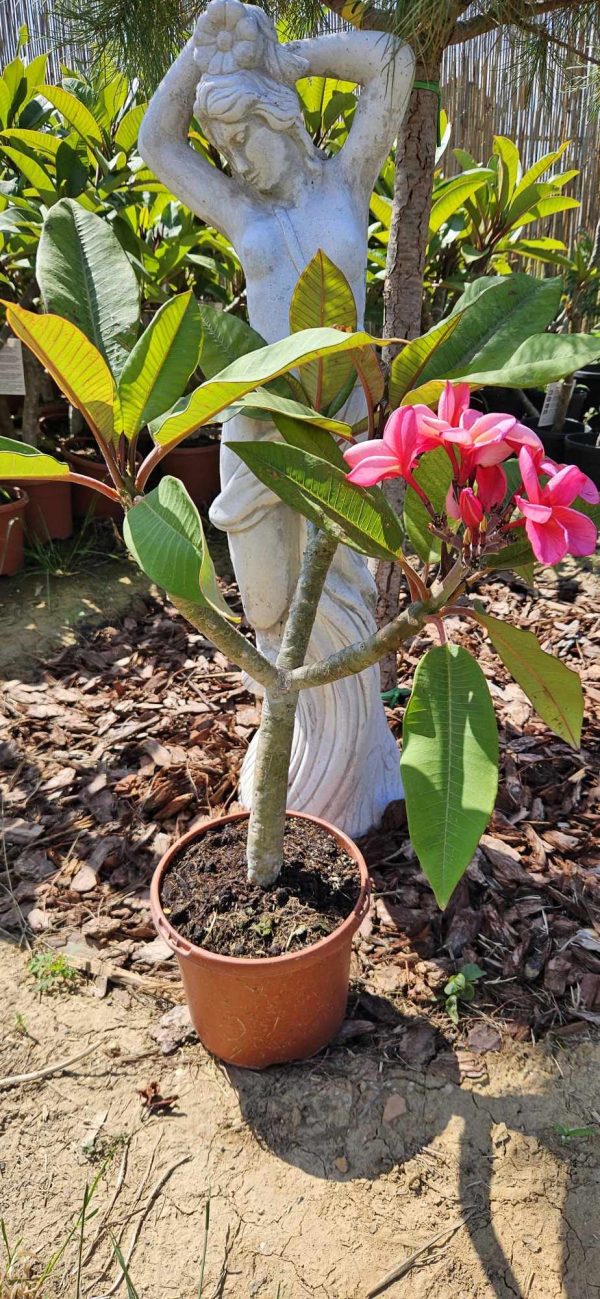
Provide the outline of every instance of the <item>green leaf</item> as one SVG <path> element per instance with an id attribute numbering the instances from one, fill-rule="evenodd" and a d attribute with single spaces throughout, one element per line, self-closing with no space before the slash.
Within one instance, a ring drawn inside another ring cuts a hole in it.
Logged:
<path id="1" fill-rule="evenodd" d="M 468 310 L 464 310 L 459 324 L 448 340 L 438 349 L 421 377 L 422 382 L 437 378 L 462 378 L 474 372 L 499 368 L 510 361 L 516 348 L 532 335 L 546 328 L 555 315 L 561 299 L 562 283 L 559 277 L 542 280 L 518 272 L 504 277 L 492 277 L 495 281 L 478 295 L 467 298 Z M 464 301 L 461 297 L 455 311 L 462 310 Z"/>
<path id="2" fill-rule="evenodd" d="M 101 354 L 79 329 L 68 320 L 53 314 L 40 315 L 11 304 L 6 306 L 7 320 L 12 330 L 30 349 L 55 380 L 61 390 L 71 403 L 79 409 L 90 426 L 105 442 L 112 442 L 115 432 L 115 413 L 118 409 L 118 400 L 113 377 Z"/>
<path id="3" fill-rule="evenodd" d="M 241 356 L 265 347 L 266 340 L 239 317 L 202 303 L 199 308 L 202 336 L 199 364 L 206 379 L 210 379 Z"/>
<path id="4" fill-rule="evenodd" d="M 61 114 L 84 140 L 88 144 L 92 143 L 102 145 L 102 133 L 92 113 L 80 100 L 60 86 L 52 86 L 43 84 L 36 87 L 37 92 L 45 97 Z"/>
<path id="5" fill-rule="evenodd" d="M 401 769 L 405 793 L 410 838 L 422 868 L 441 908 L 445 907 L 470 862 L 494 808 L 498 782 L 498 737 L 495 716 L 486 680 L 475 659 L 457 644 L 430 649 L 421 660 L 416 670 L 411 698 L 404 717 Z"/>
<path id="6" fill-rule="evenodd" d="M 309 263 L 296 284 L 290 306 L 290 329 L 292 333 L 328 326 L 355 330 L 357 325 L 356 305 L 351 287 L 343 274 L 323 251 L 319 250 Z M 327 408 L 347 380 L 352 370 L 352 360 L 345 356 L 327 358 L 321 357 L 306 366 L 302 375 L 302 382 L 314 406 L 319 410 Z"/>
<path id="7" fill-rule="evenodd" d="M 390 560 L 397 559 L 402 550 L 403 532 L 399 521 L 380 488 L 363 489 L 348 482 L 344 471 L 295 446 L 274 442 L 248 442 L 228 442 L 228 448 L 236 453 L 258 478 L 282 500 L 315 522 L 331 535 L 364 554 Z"/>
<path id="8" fill-rule="evenodd" d="M 35 448 L 15 439 L 0 437 L 0 480 L 17 482 L 26 479 L 55 478 L 66 477 L 69 473 L 69 467 L 49 455 L 42 453 Z"/>
<path id="9" fill-rule="evenodd" d="M 269 415 L 279 415 L 324 429 L 336 435 L 349 439 L 353 435 L 350 425 L 342 421 L 331 419 L 292 399 L 281 397 L 275 393 L 262 388 L 244 397 L 237 404 L 248 414 L 252 413 L 252 417 L 260 418 L 262 414 Z"/>
<path id="10" fill-rule="evenodd" d="M 569 146 L 570 141 L 566 141 L 557 149 L 543 156 L 534 163 L 524 174 L 515 191 L 515 198 L 532 184 L 539 179 L 541 175 L 557 162 Z"/>
<path id="11" fill-rule="evenodd" d="M 106 220 L 83 208 L 79 202 L 66 198 L 56 204 L 46 216 L 37 254 L 36 272 L 46 309 L 62 316 L 80 329 L 104 357 L 117 378 L 137 337 L 140 310 L 138 285 L 133 267 Z"/>
<path id="12" fill-rule="evenodd" d="M 349 470 L 341 451 L 330 432 L 323 427 L 316 426 L 304 421 L 276 413 L 273 418 L 277 428 L 286 443 L 305 451 L 339 468 L 346 474 Z"/>
<path id="13" fill-rule="evenodd" d="M 201 328 L 198 307 L 192 291 L 172 297 L 161 307 L 125 362 L 119 383 L 119 390 L 125 435 L 131 438 L 144 426 L 170 408 L 181 396 L 191 375 L 196 368 L 200 344 Z"/>
<path id="14" fill-rule="evenodd" d="M 446 183 L 438 193 L 432 206 L 429 223 L 429 235 L 434 234 L 460 209 L 465 201 L 494 178 L 494 172 L 488 169 L 479 168 L 463 173 Z"/>
<path id="15" fill-rule="evenodd" d="M 515 388 L 544 387 L 551 382 L 557 381 L 600 358 L 600 335 L 568 334 L 546 334 L 533 335 L 519 346 L 500 368 L 480 369 L 478 365 L 461 376 L 471 384 L 479 386 L 501 386 Z"/>
<path id="16" fill-rule="evenodd" d="M 171 476 L 165 476 L 156 488 L 134 505 L 126 514 L 124 524 L 124 538 L 130 553 L 147 576 L 171 596 L 196 605 L 208 606 L 234 621 L 239 621 L 231 612 L 220 594 L 212 561 L 207 548 L 199 512 L 182 483 Z"/>
<path id="17" fill-rule="evenodd" d="M 212 379 L 203 384 L 173 411 L 154 423 L 151 431 L 156 441 L 163 445 L 172 445 L 181 441 L 199 427 L 214 420 L 215 416 L 248 393 L 298 366 L 302 366 L 316 357 L 344 351 L 355 351 L 377 341 L 364 332 L 346 334 L 334 329 L 306 330 L 242 356 Z"/>
<path id="18" fill-rule="evenodd" d="M 117 147 L 128 154 L 137 142 L 138 135 L 142 120 L 149 105 L 145 102 L 133 107 L 125 113 L 119 124 L 114 137 L 114 142 Z"/>
<path id="19" fill-rule="evenodd" d="M 580 747 L 584 707 L 583 691 L 579 675 L 559 660 L 542 650 L 535 635 L 531 631 L 520 629 L 476 610 L 475 616 L 487 632 L 497 653 L 505 666 L 523 690 L 542 719 L 551 730 L 575 749 Z"/>
<path id="20" fill-rule="evenodd" d="M 462 318 L 461 312 L 452 315 L 433 327 L 423 335 L 411 341 L 393 358 L 390 369 L 389 395 L 391 407 L 395 409 L 406 395 L 420 383 L 423 371 L 437 350 L 454 332 Z"/>
<path id="21" fill-rule="evenodd" d="M 18 148 L 2 145 L 2 151 L 15 165 L 29 183 L 45 202 L 52 202 L 56 194 L 55 186 L 50 176 L 41 163 L 33 158 L 26 152 Z"/>
<path id="22" fill-rule="evenodd" d="M 404 505 L 404 523 L 408 537 L 417 555 L 426 563 L 432 563 L 439 558 L 441 551 L 441 541 L 430 532 L 431 518 L 422 501 L 412 487 L 407 487 Z M 422 487 L 438 514 L 443 511 L 453 474 L 451 462 L 445 450 L 440 447 L 425 454 L 421 459 L 414 475 L 417 482 Z"/>

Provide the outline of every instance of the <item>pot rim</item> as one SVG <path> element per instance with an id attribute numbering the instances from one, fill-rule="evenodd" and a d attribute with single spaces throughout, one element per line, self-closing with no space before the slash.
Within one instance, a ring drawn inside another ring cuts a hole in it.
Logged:
<path id="1" fill-rule="evenodd" d="M 4 503 L 0 503 L 0 512 L 15 513 L 19 513 L 23 511 L 29 502 L 29 497 L 26 491 L 19 487 L 10 485 L 7 490 L 11 490 L 18 494 L 16 498 Z"/>
<path id="2" fill-rule="evenodd" d="M 239 812 L 209 820 L 202 826 L 189 831 L 175 842 L 163 856 L 153 874 L 150 891 L 152 917 L 157 931 L 176 955 L 204 964 L 210 964 L 223 972 L 238 973 L 241 969 L 248 972 L 277 975 L 303 962 L 319 960 L 329 952 L 346 942 L 357 930 L 367 914 L 370 902 L 371 886 L 366 863 L 362 853 L 351 838 L 324 819 L 305 813 L 288 810 L 285 816 L 307 821 L 322 828 L 334 838 L 355 863 L 358 868 L 361 884 L 359 895 L 353 910 L 329 935 L 296 952 L 274 957 L 234 957 L 212 952 L 184 939 L 170 923 L 163 911 L 160 895 L 164 874 L 173 859 L 183 847 L 201 837 L 208 830 L 221 825 L 249 819 L 249 812 Z"/>

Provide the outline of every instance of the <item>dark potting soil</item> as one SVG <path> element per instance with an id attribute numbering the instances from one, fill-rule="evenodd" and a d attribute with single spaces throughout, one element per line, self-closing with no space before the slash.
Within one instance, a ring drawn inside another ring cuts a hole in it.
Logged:
<path id="1" fill-rule="evenodd" d="M 241 957 L 273 957 L 303 949 L 330 934 L 354 909 L 360 890 L 358 867 L 329 834 L 305 821 L 290 821 L 285 828 L 283 868 L 272 890 L 249 884 L 246 874 L 247 820 L 207 831 L 172 861 L 163 878 L 161 901 L 166 917 L 181 935 L 198 946 L 222 955 Z"/>

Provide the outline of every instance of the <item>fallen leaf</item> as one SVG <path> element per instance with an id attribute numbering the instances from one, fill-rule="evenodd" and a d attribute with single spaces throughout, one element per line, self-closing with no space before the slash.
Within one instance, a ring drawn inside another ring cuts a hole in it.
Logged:
<path id="1" fill-rule="evenodd" d="M 467 1047 L 476 1054 L 483 1054 L 489 1051 L 497 1051 L 501 1049 L 502 1041 L 501 1033 L 492 1025 L 484 1023 L 475 1026 L 470 1030 L 467 1036 Z"/>
<path id="2" fill-rule="evenodd" d="M 389 1123 L 402 1116 L 407 1113 L 407 1105 L 404 1097 L 399 1094 L 392 1094 L 386 1102 L 383 1112 L 383 1122 Z"/>

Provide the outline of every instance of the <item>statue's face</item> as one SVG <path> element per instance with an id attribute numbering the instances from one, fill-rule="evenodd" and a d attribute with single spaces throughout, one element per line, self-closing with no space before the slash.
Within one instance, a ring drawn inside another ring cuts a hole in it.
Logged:
<path id="1" fill-rule="evenodd" d="M 273 130 L 265 121 L 258 117 L 251 117 L 247 120 L 229 126 L 224 140 L 224 150 L 235 174 L 253 188 L 265 194 L 273 194 L 285 185 L 286 178 L 297 171 L 299 163 L 297 143 L 290 134 Z"/>

